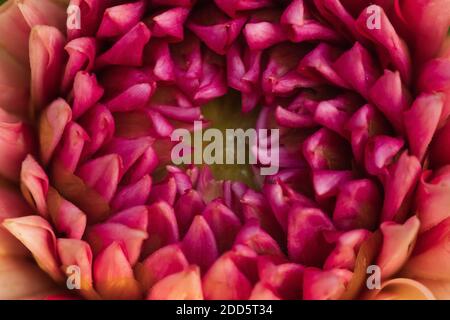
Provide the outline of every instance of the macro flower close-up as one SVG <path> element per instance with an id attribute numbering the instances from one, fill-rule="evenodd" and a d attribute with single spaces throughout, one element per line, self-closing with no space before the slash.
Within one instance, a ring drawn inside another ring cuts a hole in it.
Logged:
<path id="1" fill-rule="evenodd" d="M 352 299 L 417 300 L 450 299 L 450 0 L 0 0 L 0 299 L 179 300 L 348 300 Z"/>

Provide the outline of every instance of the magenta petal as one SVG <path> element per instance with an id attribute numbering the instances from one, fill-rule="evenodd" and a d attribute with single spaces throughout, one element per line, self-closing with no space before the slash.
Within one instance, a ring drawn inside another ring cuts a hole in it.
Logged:
<path id="1" fill-rule="evenodd" d="M 164 201 L 168 203 L 170 205 L 174 205 L 177 192 L 177 186 L 174 178 L 172 177 L 171 177 L 164 182 L 153 186 L 150 194 L 149 203 L 152 203 L 160 201 Z"/>
<path id="2" fill-rule="evenodd" d="M 301 61 L 297 68 L 300 73 L 306 72 L 310 72 L 314 71 L 319 75 L 326 81 L 330 83 L 340 87 L 347 88 L 348 86 L 346 82 L 337 74 L 333 66 L 340 53 L 339 49 L 332 47 L 324 43 L 321 43 L 313 50 L 306 55 Z"/>
<path id="3" fill-rule="evenodd" d="M 367 10 L 363 10 L 357 20 L 357 27 L 359 31 L 374 42 L 381 49 L 386 51 L 388 55 L 388 61 L 384 61 L 386 65 L 392 63 L 396 69 L 400 72 L 402 79 L 405 83 L 409 84 L 411 80 L 412 72 L 411 58 L 406 44 L 398 35 L 395 29 L 390 22 L 383 8 L 377 6 L 376 9 L 380 11 L 381 28 L 369 28 L 369 21 L 371 13 Z"/>
<path id="4" fill-rule="evenodd" d="M 403 85 L 401 81 L 399 73 L 385 70 L 384 75 L 379 78 L 370 90 L 369 95 L 371 100 L 386 117 L 394 127 L 398 133 L 404 133 L 403 112 L 409 108 L 410 99 L 409 94 Z"/>
<path id="5" fill-rule="evenodd" d="M 367 98 L 369 93 L 369 89 L 372 87 L 376 80 L 380 77 L 381 73 L 376 66 L 373 58 L 367 50 L 360 44 L 357 41 L 354 46 L 349 50 L 343 53 L 334 63 L 334 67 L 337 72 L 349 85 L 363 96 Z"/>
<path id="6" fill-rule="evenodd" d="M 370 236 L 370 232 L 366 230 L 362 229 L 355 229 L 342 234 L 339 236 L 336 242 L 336 246 L 326 259 L 324 266 L 324 270 L 329 270 L 337 268 L 342 269 L 346 269 L 350 271 L 354 270 L 356 264 L 357 256 L 362 245 L 365 240 Z"/>
<path id="7" fill-rule="evenodd" d="M 230 249 L 234 241 L 235 237 L 240 230 L 241 224 L 237 216 L 226 206 L 219 200 L 214 200 L 208 204 L 202 213 L 203 216 L 212 230 L 216 238 L 217 245 L 220 252 Z"/>
<path id="8" fill-rule="evenodd" d="M 261 50 L 266 49 L 278 43 L 282 42 L 287 38 L 280 24 L 262 21 L 260 22 L 250 22 L 245 25 L 243 33 L 246 39 L 248 46 L 253 50 Z"/>
<path id="9" fill-rule="evenodd" d="M 135 206 L 137 207 L 132 207 L 115 214 L 107 220 L 112 223 L 118 223 L 127 226 L 132 229 L 137 229 L 143 231 L 147 231 L 148 221 L 148 211 L 147 207 L 143 206 Z"/>
<path id="10" fill-rule="evenodd" d="M 118 154 L 111 154 L 91 160 L 79 168 L 77 170 L 76 174 L 90 187 L 96 190 L 105 200 L 110 201 L 113 197 L 116 191 L 123 168 L 122 160 Z"/>
<path id="11" fill-rule="evenodd" d="M 306 160 L 312 169 L 327 169 L 336 170 L 349 168 L 351 151 L 346 150 L 349 148 L 345 140 L 344 140 L 336 134 L 326 128 L 322 128 L 309 137 L 304 141 L 303 148 L 303 154 Z"/>
<path id="12" fill-rule="evenodd" d="M 133 3 L 128 3 L 111 7 L 105 10 L 103 17 L 97 32 L 97 37 L 103 38 L 108 37 L 113 37 L 122 36 L 138 23 L 141 19 L 145 11 L 145 2 L 141 0 Z"/>
<path id="13" fill-rule="evenodd" d="M 83 149 L 82 156 L 84 158 L 90 156 L 100 149 L 103 145 L 111 139 L 115 130 L 115 125 L 113 117 L 110 111 L 104 106 L 99 104 L 91 108 L 79 121 L 80 125 L 85 129 L 90 139 L 86 141 Z"/>
<path id="14" fill-rule="evenodd" d="M 215 4 L 223 11 L 233 18 L 237 13 L 241 11 L 247 11 L 260 9 L 273 6 L 273 0 L 250 0 L 252 1 L 246 0 L 214 0 Z"/>
<path id="15" fill-rule="evenodd" d="M 176 41 L 182 41 L 184 36 L 184 24 L 187 18 L 190 11 L 189 9 L 180 7 L 176 7 L 178 8 L 173 8 L 166 11 L 153 17 L 152 20 L 153 24 L 151 29 L 152 33 L 155 37 L 168 37 Z"/>
<path id="16" fill-rule="evenodd" d="M 186 233 L 196 215 L 201 214 L 205 206 L 204 202 L 202 198 L 196 190 L 190 190 L 180 196 L 175 205 L 175 212 L 180 230 L 182 234 Z"/>
<path id="17" fill-rule="evenodd" d="M 362 228 L 372 230 L 376 225 L 379 219 L 381 211 L 381 202 L 382 200 L 379 188 L 373 181 L 366 179 L 356 180 L 346 182 L 340 189 L 333 214 L 333 221 L 337 228 L 344 230 L 350 230 Z"/>
<path id="18" fill-rule="evenodd" d="M 243 227 L 237 235 L 235 241 L 234 246 L 242 245 L 250 248 L 258 254 L 261 255 L 284 256 L 277 242 L 265 231 L 260 227 L 257 221 L 251 220 Z"/>
<path id="19" fill-rule="evenodd" d="M 332 197 L 337 195 L 339 191 L 340 186 L 351 180 L 353 177 L 353 173 L 350 171 L 341 171 L 319 170 L 313 170 L 313 184 L 316 195 L 318 199 L 322 199 Z"/>
<path id="20" fill-rule="evenodd" d="M 288 236 L 288 247 L 289 257 L 294 261 L 309 266 L 321 266 L 325 260 L 331 249 L 329 245 L 325 240 L 323 233 L 324 231 L 333 230 L 334 226 L 328 217 L 321 210 L 312 208 L 306 209 L 299 207 L 294 207 L 289 213 Z"/>
<path id="21" fill-rule="evenodd" d="M 65 69 L 62 82 L 62 92 L 68 92 L 70 88 L 73 84 L 75 77 L 78 72 L 83 70 L 88 72 L 92 70 L 94 66 L 95 59 L 96 53 L 96 43 L 94 38 L 76 38 L 66 44 L 65 49 L 69 56 Z"/>
<path id="22" fill-rule="evenodd" d="M 89 75 L 87 72 L 81 71 L 76 74 L 74 82 L 73 93 L 74 97 L 73 108 L 72 107 L 74 120 L 76 119 L 97 103 L 103 95 L 104 91 L 102 87 L 97 83 L 96 75 Z"/>
<path id="23" fill-rule="evenodd" d="M 440 119 L 444 104 L 444 97 L 436 94 L 421 94 L 414 102 L 410 110 L 404 113 L 404 117 L 405 125 L 411 151 L 419 160 L 422 160 L 437 128 Z"/>
<path id="24" fill-rule="evenodd" d="M 206 272 L 214 262 L 218 258 L 219 254 L 216 241 L 213 232 L 206 221 L 201 215 L 197 215 L 194 219 L 182 242 L 182 249 L 186 256 L 186 257 L 191 264 L 197 264 L 203 272 Z"/>
<path id="25" fill-rule="evenodd" d="M 142 66 L 142 59 L 144 46 L 147 44 L 151 37 L 151 33 L 144 23 L 140 22 L 135 26 L 121 38 L 107 51 L 99 56 L 96 61 L 97 67 L 102 67 L 107 65 Z M 130 53 L 130 47 L 134 48 Z"/>
<path id="26" fill-rule="evenodd" d="M 102 151 L 105 153 L 117 154 L 122 159 L 123 163 L 123 170 L 120 174 L 120 178 L 144 155 L 147 150 L 153 143 L 153 139 L 149 137 L 144 137 L 136 139 L 132 139 L 114 138 Z"/>
<path id="27" fill-rule="evenodd" d="M 367 104 L 357 110 L 348 121 L 347 128 L 350 132 L 352 149 L 354 157 L 359 163 L 363 163 L 366 145 L 369 138 L 376 134 L 384 134 L 388 132 L 388 124 L 380 112 L 371 105 Z"/>
<path id="28" fill-rule="evenodd" d="M 403 147 L 404 143 L 403 139 L 399 138 L 395 138 L 390 136 L 379 135 L 372 138 L 367 142 L 365 150 L 365 167 L 368 173 L 375 175 L 382 175 L 385 171 L 388 165 L 392 162 L 394 158 Z"/>
<path id="29" fill-rule="evenodd" d="M 133 165 L 128 171 L 125 175 L 122 181 L 130 183 L 136 182 L 146 175 L 151 173 L 158 167 L 159 161 L 155 151 L 152 147 L 149 147 L 144 153 Z"/>
<path id="30" fill-rule="evenodd" d="M 145 257 L 158 249 L 167 245 L 175 243 L 179 240 L 179 232 L 175 214 L 172 207 L 165 202 L 161 201 L 153 204 L 148 208 L 149 220 L 149 224 L 147 230 L 149 236 L 147 240 L 145 241 L 142 255 Z"/>
<path id="31" fill-rule="evenodd" d="M 199 23 L 196 23 L 195 19 L 188 23 L 188 28 L 194 33 L 212 50 L 218 54 L 224 55 L 240 33 L 240 32 L 246 21 L 246 18 L 241 17 L 227 21 L 223 21 L 222 24 L 218 18 L 218 24 L 208 25 L 203 25 Z"/>
<path id="32" fill-rule="evenodd" d="M 292 263 L 287 263 L 278 265 L 269 264 L 260 270 L 260 281 L 276 292 L 277 297 L 278 296 L 288 300 L 297 300 L 301 298 L 302 294 L 303 275 L 304 267 L 300 265 Z"/>
<path id="33" fill-rule="evenodd" d="M 409 156 L 406 150 L 400 157 L 397 162 L 392 165 L 389 169 L 389 171 L 384 181 L 385 197 L 382 212 L 382 221 L 390 221 L 400 219 L 408 212 L 403 212 L 407 207 L 405 208 L 404 202 L 408 201 L 408 197 L 414 190 L 420 175 L 421 167 L 419 160 L 414 156 Z"/>
<path id="34" fill-rule="evenodd" d="M 82 127 L 78 124 L 74 122 L 70 122 L 66 127 L 66 128 L 58 149 L 57 150 L 54 157 L 55 161 L 65 169 L 72 173 L 76 170 L 84 147 L 87 141 L 89 141 L 89 137 Z"/>
<path id="35" fill-rule="evenodd" d="M 113 210 L 119 210 L 135 206 L 142 205 L 146 203 L 150 193 L 151 189 L 152 182 L 152 178 L 148 175 L 144 176 L 138 181 L 130 185 L 123 186 L 118 188 L 116 194 L 111 202 L 111 206 Z"/>

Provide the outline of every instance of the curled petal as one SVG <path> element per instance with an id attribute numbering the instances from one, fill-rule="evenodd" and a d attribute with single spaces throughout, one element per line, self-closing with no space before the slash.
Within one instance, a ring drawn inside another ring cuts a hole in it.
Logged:
<path id="1" fill-rule="evenodd" d="M 41 160 L 45 166 L 50 160 L 64 133 L 66 127 L 72 117 L 72 112 L 70 106 L 62 99 L 57 99 L 46 108 L 41 114 L 39 122 L 39 132 L 40 152 Z"/>
<path id="2" fill-rule="evenodd" d="M 56 245 L 56 238 L 49 223 L 40 216 L 25 216 L 25 217 L 6 219 L 3 223 L 4 227 L 18 239 L 31 251 L 39 266 L 51 276 L 55 281 L 59 281 L 62 279 L 62 275 L 59 269 L 59 263 Z"/>
<path id="3" fill-rule="evenodd" d="M 30 205 L 36 208 L 40 215 L 44 217 L 48 217 L 47 205 L 47 201 L 46 199 L 49 188 L 49 183 L 48 176 L 42 168 L 31 155 L 28 155 L 22 163 L 21 176 L 21 189 L 26 199 Z"/>
<path id="4" fill-rule="evenodd" d="M 95 58 L 97 49 L 96 44 L 96 40 L 93 38 L 84 37 L 78 38 L 72 40 L 66 44 L 65 49 L 69 56 L 64 72 L 62 83 L 62 92 L 68 92 L 72 86 L 76 75 L 79 71 L 86 71 L 88 72 L 92 70 L 94 66 Z"/>
<path id="5" fill-rule="evenodd" d="M 32 133 L 27 125 L 15 119 L 5 119 L 10 116 L 8 114 L 0 109 L 0 149 L 4 155 L 4 156 L 0 158 L 0 175 L 13 181 L 18 181 L 20 177 L 20 167 L 22 162 L 29 153 L 34 153 Z"/>
<path id="6" fill-rule="evenodd" d="M 61 32 L 56 28 L 48 26 L 35 26 L 32 30 L 30 36 L 30 55 L 31 77 L 31 99 L 34 110 L 40 110 L 57 97 L 59 91 L 59 87 L 63 70 L 62 70 L 64 55 L 64 47 L 65 39 Z"/>
<path id="7" fill-rule="evenodd" d="M 47 195 L 47 200 L 48 211 L 57 231 L 62 234 L 63 234 L 72 239 L 81 239 L 85 231 L 87 220 L 85 213 L 83 212 L 73 204 L 64 198 L 54 189 L 50 188 Z"/>
<path id="8" fill-rule="evenodd" d="M 386 281 L 382 284 L 381 289 L 375 291 L 366 298 L 373 300 L 436 300 L 435 296 L 430 289 L 420 282 L 411 279 L 401 278 L 397 278 Z"/>
<path id="9" fill-rule="evenodd" d="M 415 203 L 417 214 L 421 222 L 421 232 L 425 231 L 435 226 L 450 216 L 448 210 L 450 206 L 450 197 L 448 197 L 450 190 L 450 166 L 445 166 L 434 172 L 428 170 L 423 173 L 419 181 Z"/>
<path id="10" fill-rule="evenodd" d="M 378 257 L 377 264 L 381 270 L 381 275 L 382 279 L 388 279 L 395 275 L 409 258 L 419 230 L 420 222 L 416 216 L 413 216 L 402 225 L 397 224 L 393 222 L 383 222 L 380 227 L 383 235 L 383 242 L 381 251 Z"/>
<path id="11" fill-rule="evenodd" d="M 445 271 L 448 270 L 450 262 L 448 246 L 449 246 L 450 218 L 447 218 L 432 228 L 420 234 L 418 238 L 412 255 L 402 270 L 402 274 L 408 278 L 421 279 L 439 280 L 443 282 L 449 280 L 448 273 Z"/>

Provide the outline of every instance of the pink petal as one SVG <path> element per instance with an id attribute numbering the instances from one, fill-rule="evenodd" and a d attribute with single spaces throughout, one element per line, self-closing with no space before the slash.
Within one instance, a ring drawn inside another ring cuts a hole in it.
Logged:
<path id="1" fill-rule="evenodd" d="M 36 208 L 40 215 L 44 217 L 48 217 L 47 205 L 47 201 L 46 199 L 49 188 L 49 183 L 48 176 L 42 168 L 31 155 L 28 155 L 22 163 L 22 167 L 20 176 L 21 184 L 21 189 L 23 194 L 30 205 Z"/>
<path id="2" fill-rule="evenodd" d="M 59 91 L 59 87 L 63 70 L 62 70 L 64 55 L 64 46 L 65 40 L 63 34 L 56 28 L 48 26 L 35 26 L 32 30 L 30 36 L 30 55 L 31 77 L 31 102 L 34 110 L 40 110 L 57 97 Z"/>
<path id="3" fill-rule="evenodd" d="M 137 299 L 141 298 L 142 293 L 138 283 L 134 278 L 133 271 L 121 247 L 118 243 L 114 242 L 100 253 L 95 259 L 93 267 L 93 271 L 95 287 L 103 299 Z"/>
<path id="4" fill-rule="evenodd" d="M 49 223 L 40 216 L 26 216 L 24 217 L 8 219 L 4 220 L 3 225 L 10 232 L 18 239 L 30 250 L 40 267 L 46 272 L 56 281 L 62 280 L 62 276 L 60 271 L 56 245 L 56 238 Z"/>
<path id="5" fill-rule="evenodd" d="M 147 297 L 148 300 L 203 300 L 203 294 L 199 267 L 193 265 L 185 270 L 168 276 L 156 283 L 149 293 Z"/>

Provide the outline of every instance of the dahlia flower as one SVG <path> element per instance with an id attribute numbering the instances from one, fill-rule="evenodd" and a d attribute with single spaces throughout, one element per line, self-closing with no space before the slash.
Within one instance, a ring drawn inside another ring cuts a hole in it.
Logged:
<path id="1" fill-rule="evenodd" d="M 450 259 L 447 240 L 450 232 L 450 154 L 447 147 L 450 137 L 450 47 L 446 39 L 450 23 L 450 0 L 307 0 L 9 0 L 0 6 L 0 223 L 0 298 L 173 299 L 409 299 L 450 298 Z M 206 128 L 231 128 L 280 129 L 278 173 L 266 177 L 258 173 L 267 164 L 259 144 L 250 146 L 260 161 L 252 166 L 191 165 L 176 166 L 171 162 L 172 134 L 178 127 L 193 130 L 197 120 Z M 366 280 L 370 266 L 379 268 L 381 285 L 370 289 Z M 70 288 L 73 270 L 79 271 L 80 284 Z"/>

